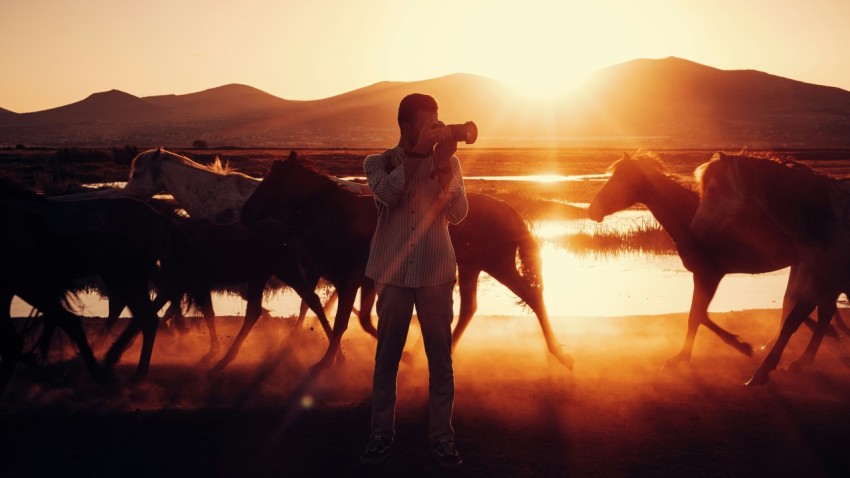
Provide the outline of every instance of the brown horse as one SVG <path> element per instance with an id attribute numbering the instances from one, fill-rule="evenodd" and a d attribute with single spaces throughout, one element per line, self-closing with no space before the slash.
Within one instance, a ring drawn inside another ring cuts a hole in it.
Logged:
<path id="1" fill-rule="evenodd" d="M 666 367 L 672 367 L 691 358 L 696 333 L 700 325 L 704 325 L 717 334 L 722 340 L 747 356 L 752 356 L 752 346 L 711 321 L 707 310 L 723 277 L 731 273 L 764 273 L 791 266 L 791 277 L 797 274 L 796 253 L 790 241 L 773 241 L 765 246 L 763 236 L 750 236 L 738 241 L 733 238 L 704 244 L 689 229 L 699 203 L 699 196 L 697 192 L 664 173 L 664 166 L 656 156 L 650 153 L 642 153 L 632 157 L 626 154 L 609 168 L 611 177 L 593 199 L 588 210 L 590 218 L 600 223 L 606 216 L 641 202 L 646 206 L 673 240 L 685 267 L 693 273 L 694 286 L 685 341 L 680 352 L 667 361 Z M 783 303 L 783 318 L 789 304 L 795 300 L 787 290 Z"/>
<path id="2" fill-rule="evenodd" d="M 357 287 L 364 286 L 361 295 L 360 321 L 365 330 L 373 331 L 370 314 L 374 300 L 374 284 L 364 276 L 371 240 L 377 221 L 377 211 L 372 196 L 358 196 L 342 189 L 325 176 L 304 165 L 293 152 L 287 160 L 277 161 L 242 211 L 242 221 L 249 224 L 263 217 L 295 213 L 300 217 L 302 233 L 308 236 L 307 242 L 320 265 L 321 275 L 334 284 L 339 293 L 339 304 L 330 345 L 320 365 L 327 365 L 334 355 L 347 325 Z M 486 272 L 504 284 L 537 314 L 550 352 L 565 366 L 572 367 L 572 358 L 563 352 L 551 329 L 543 300 L 538 247 L 526 224 L 515 210 L 505 203 L 482 194 L 468 194 L 469 212 L 465 220 L 449 229 L 457 257 L 461 308 L 459 320 L 453 335 L 455 346 L 475 312 L 477 283 L 480 272 Z M 518 257 L 522 268 L 517 270 Z"/>
<path id="3" fill-rule="evenodd" d="M 850 199 L 844 183 L 830 178 L 794 161 L 717 153 L 709 162 L 696 169 L 702 198 L 692 223 L 693 232 L 706 241 L 719 242 L 731 238 L 758 238 L 761 250 L 771 250 L 790 242 L 797 253 L 799 271 L 788 284 L 796 299 L 781 329 L 778 339 L 747 385 L 760 385 L 769 381 L 769 373 L 776 368 L 785 346 L 804 318 L 818 307 L 818 325 L 803 355 L 791 366 L 800 367 L 811 363 L 836 309 L 836 301 L 840 293 L 850 290 L 850 254 L 847 247 L 850 242 L 850 218 L 847 214 Z"/>

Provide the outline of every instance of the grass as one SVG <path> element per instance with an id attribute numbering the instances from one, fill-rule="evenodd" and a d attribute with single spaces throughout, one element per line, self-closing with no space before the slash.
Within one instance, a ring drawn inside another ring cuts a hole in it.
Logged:
<path id="1" fill-rule="evenodd" d="M 604 225 L 593 225 L 592 229 L 564 235 L 549 241 L 579 253 L 588 253 L 610 255 L 621 253 L 635 252 L 661 255 L 676 254 L 677 252 L 674 242 L 664 229 L 655 221 L 641 221 L 626 230 L 613 229 Z"/>

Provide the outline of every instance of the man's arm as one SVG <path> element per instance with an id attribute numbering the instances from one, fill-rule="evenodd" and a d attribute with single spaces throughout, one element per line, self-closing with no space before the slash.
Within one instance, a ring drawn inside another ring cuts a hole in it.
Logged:
<path id="1" fill-rule="evenodd" d="M 403 164 L 388 172 L 386 166 L 386 158 L 380 154 L 368 156 L 364 162 L 364 168 L 369 186 L 378 202 L 386 206 L 391 207 L 397 203 L 406 186 L 406 176 L 405 165 Z"/>

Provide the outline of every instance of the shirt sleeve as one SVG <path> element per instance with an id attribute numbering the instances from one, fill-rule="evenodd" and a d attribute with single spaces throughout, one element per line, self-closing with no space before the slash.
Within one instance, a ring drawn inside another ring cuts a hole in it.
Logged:
<path id="1" fill-rule="evenodd" d="M 382 155 L 378 154 L 368 156 L 364 162 L 364 170 L 367 178 L 368 184 L 374 195 L 376 201 L 385 206 L 391 207 L 396 204 L 404 191 L 405 185 L 404 164 L 400 165 L 390 172 L 387 172 L 386 163 L 386 158 Z"/>
<path id="2" fill-rule="evenodd" d="M 444 213 L 447 220 L 450 224 L 458 224 L 465 218 L 468 212 L 468 201 L 465 192 L 461 167 L 457 157 L 453 156 L 451 161 L 452 165 L 452 175 L 447 189 L 440 194 L 441 198 L 446 201 L 444 209 Z"/>

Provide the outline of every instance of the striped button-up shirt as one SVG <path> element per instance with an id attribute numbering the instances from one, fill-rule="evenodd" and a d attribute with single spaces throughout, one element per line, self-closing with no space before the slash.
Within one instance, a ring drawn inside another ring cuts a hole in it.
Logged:
<path id="1" fill-rule="evenodd" d="M 402 147 L 396 147 L 379 154 L 367 156 L 364 166 L 369 185 L 374 194 L 379 216 L 375 233 L 372 239 L 366 274 L 377 282 L 402 287 L 424 287 L 444 284 L 455 280 L 457 265 L 453 246 L 448 231 L 448 223 L 457 224 L 466 216 L 468 208 L 459 160 L 453 156 L 451 160 L 452 176 L 446 188 L 441 185 L 442 178 L 434 173 L 433 156 L 424 159 L 407 184 L 405 184 L 405 161 L 407 157 Z"/>

